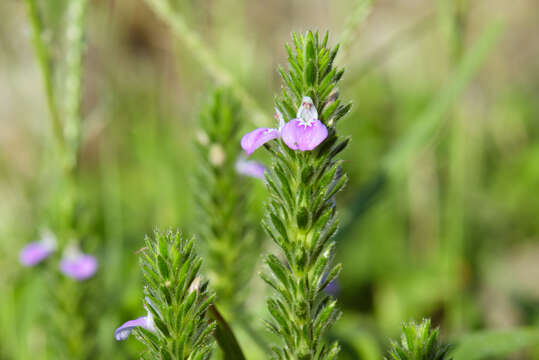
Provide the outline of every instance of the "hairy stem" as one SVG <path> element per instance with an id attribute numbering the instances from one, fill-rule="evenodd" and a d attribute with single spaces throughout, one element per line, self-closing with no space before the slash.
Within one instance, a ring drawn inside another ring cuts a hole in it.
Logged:
<path id="1" fill-rule="evenodd" d="M 85 47 L 84 38 L 85 16 L 87 4 L 87 0 L 70 0 L 67 10 L 66 49 L 66 68 L 65 91 L 65 113 L 64 134 L 66 142 L 68 146 L 68 155 L 67 164 L 68 170 L 73 171 L 77 164 L 77 156 L 79 148 L 80 134 L 82 119 L 81 107 L 82 97 L 83 63 L 84 51 Z"/>
<path id="2" fill-rule="evenodd" d="M 49 110 L 53 134 L 61 152 L 65 152 L 65 142 L 63 132 L 63 128 L 58 109 L 55 97 L 52 72 L 52 62 L 48 51 L 43 39 L 43 33 L 44 29 L 42 20 L 35 0 L 25 0 L 32 31 L 32 41 L 35 53 L 41 72 L 48 108 Z"/>

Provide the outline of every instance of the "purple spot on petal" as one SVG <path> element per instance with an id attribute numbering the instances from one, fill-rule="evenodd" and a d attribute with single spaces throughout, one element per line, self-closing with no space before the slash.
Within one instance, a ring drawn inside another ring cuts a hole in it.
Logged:
<path id="1" fill-rule="evenodd" d="M 96 258 L 90 255 L 82 254 L 82 253 L 75 256 L 64 257 L 60 263 L 60 268 L 61 272 L 70 277 L 77 280 L 85 280 L 93 276 L 97 270 L 98 264 Z"/>
<path id="2" fill-rule="evenodd" d="M 144 316 L 138 318 L 134 320 L 130 320 L 121 325 L 120 327 L 115 330 L 114 335 L 115 339 L 118 341 L 123 341 L 127 339 L 135 327 L 142 327 L 147 328 L 147 318 L 148 317 Z"/>
<path id="3" fill-rule="evenodd" d="M 236 171 L 241 174 L 244 175 L 256 178 L 262 179 L 266 178 L 264 174 L 267 168 L 262 164 L 256 161 L 253 161 L 240 159 L 236 163 Z"/>
<path id="4" fill-rule="evenodd" d="M 269 128 L 259 128 L 248 133 L 244 135 L 241 141 L 241 147 L 245 150 L 247 154 L 251 154 L 258 148 L 267 142 L 277 138 L 281 135 L 277 129 Z"/>
<path id="5" fill-rule="evenodd" d="M 48 257 L 52 253 L 54 249 L 41 242 L 31 242 L 21 250 L 19 258 L 21 263 L 25 266 L 30 267 L 36 265 Z"/>
<path id="6" fill-rule="evenodd" d="M 309 151 L 315 148 L 327 138 L 328 134 L 328 129 L 323 123 L 318 120 L 311 121 L 310 123 L 306 123 L 299 119 L 294 119 L 287 123 L 282 130 L 282 139 L 288 147 L 294 150 Z"/>

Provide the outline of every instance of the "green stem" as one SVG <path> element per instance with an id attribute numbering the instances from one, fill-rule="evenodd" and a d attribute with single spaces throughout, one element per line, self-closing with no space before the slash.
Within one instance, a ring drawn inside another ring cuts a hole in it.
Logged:
<path id="1" fill-rule="evenodd" d="M 374 0 L 357 0 L 357 4 L 351 13 L 347 18 L 343 29 L 339 38 L 341 58 L 346 58 L 346 56 L 350 47 L 354 42 L 353 41 L 358 30 L 367 18 L 371 12 Z"/>
<path id="2" fill-rule="evenodd" d="M 454 71 L 449 82 L 432 101 L 426 109 L 415 122 L 412 127 L 407 133 L 393 148 L 385 158 L 382 164 L 382 172 L 392 176 L 402 173 L 402 169 L 432 140 L 433 136 L 441 127 L 446 117 L 444 117 L 467 86 L 479 70 L 485 59 L 499 39 L 502 28 L 501 24 L 497 22 L 492 22 L 484 29 L 473 47 L 469 49 L 463 57 Z"/>
<path id="3" fill-rule="evenodd" d="M 65 141 L 63 133 L 61 121 L 55 98 L 52 73 L 52 62 L 43 40 L 43 25 L 36 2 L 35 0 L 25 0 L 32 30 L 32 41 L 38 64 L 40 68 L 48 107 L 50 114 L 51 123 L 54 136 L 61 152 L 64 153 L 65 149 Z"/>
<path id="4" fill-rule="evenodd" d="M 245 357 L 241 348 L 230 326 L 222 316 L 217 309 L 215 305 L 210 305 L 208 313 L 212 320 L 216 321 L 217 325 L 215 332 L 215 337 L 224 355 L 224 360 L 245 360 Z"/>
<path id="5" fill-rule="evenodd" d="M 462 276 L 462 271 L 464 264 L 464 242 L 466 233 L 465 216 L 466 205 L 465 200 L 469 185 L 468 172 L 473 171 L 470 167 L 470 160 L 474 157 L 471 153 L 474 149 L 468 146 L 466 139 L 469 128 L 465 127 L 454 108 L 451 115 L 451 131 L 449 149 L 449 180 L 447 192 L 446 217 L 446 238 L 447 276 L 455 277 L 454 281 L 448 281 L 455 284 L 454 294 L 449 299 L 449 319 L 454 329 L 463 329 L 464 323 L 462 295 L 465 291 Z M 461 0 L 453 3 L 450 40 L 451 50 L 451 62 L 453 67 L 457 67 L 463 56 L 465 43 L 467 7 L 466 1 Z"/>
<path id="6" fill-rule="evenodd" d="M 206 45 L 195 31 L 189 27 L 184 18 L 180 13 L 172 8 L 167 0 L 146 0 L 149 5 L 161 19 L 169 25 L 175 35 L 182 40 L 185 45 L 210 74 L 213 77 L 221 84 L 231 89 L 235 96 L 241 101 L 244 106 L 250 113 L 249 119 L 254 124 L 258 126 L 263 126 L 269 122 L 268 118 L 254 99 L 232 75 L 223 67 L 217 62 L 217 57 Z"/>
<path id="7" fill-rule="evenodd" d="M 70 0 L 67 11 L 66 46 L 66 69 L 65 92 L 65 114 L 64 135 L 68 146 L 67 153 L 68 158 L 67 163 L 68 172 L 72 173 L 76 169 L 79 147 L 82 118 L 81 108 L 82 96 L 83 63 L 84 51 L 84 39 L 85 17 L 87 5 L 87 0 Z"/>

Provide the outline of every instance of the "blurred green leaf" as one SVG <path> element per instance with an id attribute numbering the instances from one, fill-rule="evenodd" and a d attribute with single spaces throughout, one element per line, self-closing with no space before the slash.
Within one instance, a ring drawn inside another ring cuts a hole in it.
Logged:
<path id="1" fill-rule="evenodd" d="M 241 348 L 232 330 L 226 321 L 221 315 L 215 306 L 211 305 L 208 313 L 211 319 L 215 321 L 217 325 L 214 335 L 216 339 L 219 346 L 223 352 L 224 356 L 224 360 L 245 360 L 245 357 Z"/>
<path id="2" fill-rule="evenodd" d="M 507 356 L 516 352 L 530 347 L 530 346 L 539 344 L 539 329 L 535 328 L 522 328 L 518 329 L 489 331 L 480 332 L 462 336 L 457 343 L 457 347 L 453 354 L 455 360 L 473 360 L 486 359 L 495 356 Z"/>
<path id="3" fill-rule="evenodd" d="M 449 82 L 438 95 L 414 124 L 407 134 L 393 149 L 387 156 L 383 165 L 386 171 L 390 173 L 399 173 L 399 171 L 433 135 L 440 126 L 444 116 L 476 74 L 498 40 L 502 31 L 502 24 L 498 22 L 494 22 L 489 24 L 483 31 L 473 47 L 466 53 L 454 73 Z"/>

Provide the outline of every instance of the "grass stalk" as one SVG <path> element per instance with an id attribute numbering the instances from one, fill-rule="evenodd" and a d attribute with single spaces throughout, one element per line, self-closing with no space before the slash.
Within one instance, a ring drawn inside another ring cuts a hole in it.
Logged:
<path id="1" fill-rule="evenodd" d="M 243 106 L 250 115 L 248 118 L 254 125 L 261 126 L 267 125 L 270 121 L 269 117 L 263 112 L 256 101 L 239 82 L 233 75 L 220 64 L 216 56 L 204 42 L 196 31 L 189 26 L 182 14 L 172 8 L 170 4 L 167 0 L 145 0 L 148 4 L 159 17 L 170 27 L 174 35 L 180 39 L 198 61 L 219 84 L 230 89 L 233 93 L 241 102 Z"/>
<path id="2" fill-rule="evenodd" d="M 51 125 L 54 137 L 61 152 L 65 152 L 65 141 L 63 133 L 63 128 L 56 100 L 55 95 L 53 81 L 52 61 L 43 38 L 44 28 L 42 20 L 40 16 L 36 0 L 24 0 L 26 5 L 30 22 L 32 33 L 32 42 L 37 61 L 40 69 L 48 108 L 50 115 Z"/>

